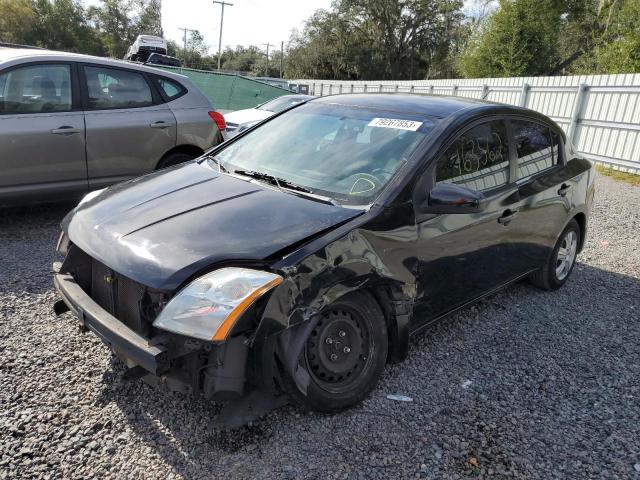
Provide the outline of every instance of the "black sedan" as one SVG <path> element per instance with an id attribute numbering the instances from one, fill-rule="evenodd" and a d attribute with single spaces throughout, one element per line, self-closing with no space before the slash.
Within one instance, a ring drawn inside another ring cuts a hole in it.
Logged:
<path id="1" fill-rule="evenodd" d="M 594 173 L 590 163 L 576 154 L 560 129 L 551 119 L 526 109 L 459 98 L 380 94 L 331 96 L 315 99 L 275 116 L 210 151 L 201 158 L 87 195 L 65 219 L 58 249 L 67 255 L 63 263 L 55 265 L 55 284 L 63 300 L 56 303 L 56 313 L 72 310 L 83 328 L 97 333 L 128 366 L 134 376 L 218 401 L 251 395 L 286 395 L 317 411 L 334 412 L 357 404 L 374 388 L 387 362 L 405 358 L 410 336 L 446 315 L 525 277 L 544 290 L 558 289 L 566 282 L 584 242 L 594 190 Z"/>

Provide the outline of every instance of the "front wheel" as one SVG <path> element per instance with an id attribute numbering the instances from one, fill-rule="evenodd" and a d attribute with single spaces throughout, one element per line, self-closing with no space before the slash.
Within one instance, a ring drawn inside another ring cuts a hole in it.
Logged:
<path id="1" fill-rule="evenodd" d="M 387 357 L 388 341 L 385 319 L 377 303 L 367 293 L 355 292 L 329 306 L 321 313 L 317 324 L 309 337 L 299 360 L 299 368 L 303 368 L 308 372 L 310 379 L 306 395 L 302 393 L 293 380 L 287 377 L 285 382 L 288 392 L 297 402 L 310 409 L 322 412 L 337 412 L 351 407 L 361 402 L 376 385 L 384 369 Z"/>
<path id="2" fill-rule="evenodd" d="M 559 238 L 548 261 L 542 268 L 531 275 L 531 282 L 540 288 L 547 290 L 554 290 L 560 288 L 567 280 L 574 266 L 581 235 L 580 227 L 575 220 L 571 220 L 565 228 Z"/>

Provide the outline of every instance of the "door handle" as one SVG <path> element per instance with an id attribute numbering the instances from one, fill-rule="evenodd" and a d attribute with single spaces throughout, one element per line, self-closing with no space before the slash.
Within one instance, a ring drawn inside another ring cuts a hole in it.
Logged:
<path id="1" fill-rule="evenodd" d="M 558 190 L 558 194 L 563 197 L 565 197 L 570 189 L 571 189 L 571 185 L 566 184 L 562 184 L 561 188 Z"/>
<path id="2" fill-rule="evenodd" d="M 69 135 L 77 133 L 80 133 L 81 129 L 75 128 L 71 126 L 61 126 L 61 127 L 54 129 L 50 130 L 52 134 L 63 135 Z"/>
<path id="3" fill-rule="evenodd" d="M 150 126 L 152 128 L 168 128 L 172 125 L 171 124 L 164 121 L 156 121 L 158 122 L 151 123 Z"/>
<path id="4" fill-rule="evenodd" d="M 507 210 L 506 210 L 501 217 L 498 218 L 498 223 L 503 224 L 501 225 L 507 226 L 517 215 L 517 211 Z"/>

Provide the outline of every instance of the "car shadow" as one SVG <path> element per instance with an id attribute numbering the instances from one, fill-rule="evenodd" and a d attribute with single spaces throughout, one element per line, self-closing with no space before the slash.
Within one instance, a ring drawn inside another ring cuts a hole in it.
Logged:
<path id="1" fill-rule="evenodd" d="M 6 207 L 0 208 L 0 293 L 27 293 L 40 294 L 49 291 L 52 287 L 51 268 L 54 261 L 62 260 L 61 256 L 54 250 L 60 233 L 60 222 L 69 211 L 74 208 L 77 202 L 67 202 L 39 204 L 10 208 Z"/>
<path id="2" fill-rule="evenodd" d="M 331 417 L 358 415 L 363 422 L 369 416 L 377 424 L 386 420 L 390 422 L 389 428 L 405 428 L 394 420 L 391 403 L 383 399 L 386 392 L 398 391 L 396 382 L 403 382 L 403 368 L 413 368 L 420 357 L 456 346 L 457 339 L 466 335 L 469 330 L 476 331 L 486 322 L 490 322 L 499 313 L 513 320 L 515 331 L 506 334 L 518 337 L 518 328 L 546 328 L 545 335 L 553 332 L 548 329 L 551 309 L 569 299 L 578 306 L 558 329 L 570 329 L 579 341 L 581 320 L 594 305 L 583 296 L 586 287 L 593 292 L 602 291 L 605 295 L 599 295 L 599 310 L 612 311 L 622 302 L 640 298 L 640 280 L 578 262 L 574 274 L 562 289 L 551 292 L 544 292 L 522 281 L 473 305 L 447 317 L 412 339 L 409 355 L 405 362 L 388 367 L 379 385 L 370 397 L 375 399 L 342 414 L 330 415 L 313 414 L 301 416 L 298 407 L 285 406 L 239 429 L 226 431 L 217 427 L 212 419 L 220 412 L 220 405 L 184 395 L 160 391 L 139 381 L 122 381 L 125 365 L 113 358 L 110 369 L 103 374 L 103 390 L 97 401 L 102 404 L 114 402 L 122 412 L 132 430 L 180 475 L 188 477 L 195 471 L 204 471 L 216 467 L 221 459 L 243 449 L 256 452 L 273 447 L 273 442 L 281 442 L 280 438 L 274 437 L 273 424 L 286 422 L 298 431 L 297 443 L 314 442 L 312 428 L 304 424 L 316 421 L 334 423 Z M 435 370 L 423 370 L 403 388 L 423 389 L 446 388 L 441 382 L 442 374 Z M 446 396 L 436 396 L 427 406 L 429 421 L 448 421 L 450 407 Z M 521 315 L 520 309 L 525 303 L 534 314 Z M 492 354 L 489 350 L 485 353 L 489 362 Z M 547 336 L 536 340 L 548 342 Z M 526 338 L 536 341 L 535 335 Z M 453 357 L 446 361 L 457 362 Z"/>

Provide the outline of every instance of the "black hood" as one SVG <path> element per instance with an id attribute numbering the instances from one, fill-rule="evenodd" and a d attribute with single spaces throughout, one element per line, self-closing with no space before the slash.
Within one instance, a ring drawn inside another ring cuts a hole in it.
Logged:
<path id="1" fill-rule="evenodd" d="M 327 204 L 279 191 L 254 182 L 248 182 L 213 170 L 206 164 L 190 163 L 185 165 L 151 174 L 107 189 L 94 198 L 81 204 L 64 219 L 63 226 L 71 241 L 88 254 L 119 273 L 153 288 L 174 289 L 195 273 L 217 263 L 228 261 L 261 261 L 298 242 L 359 215 L 360 211 Z"/>

